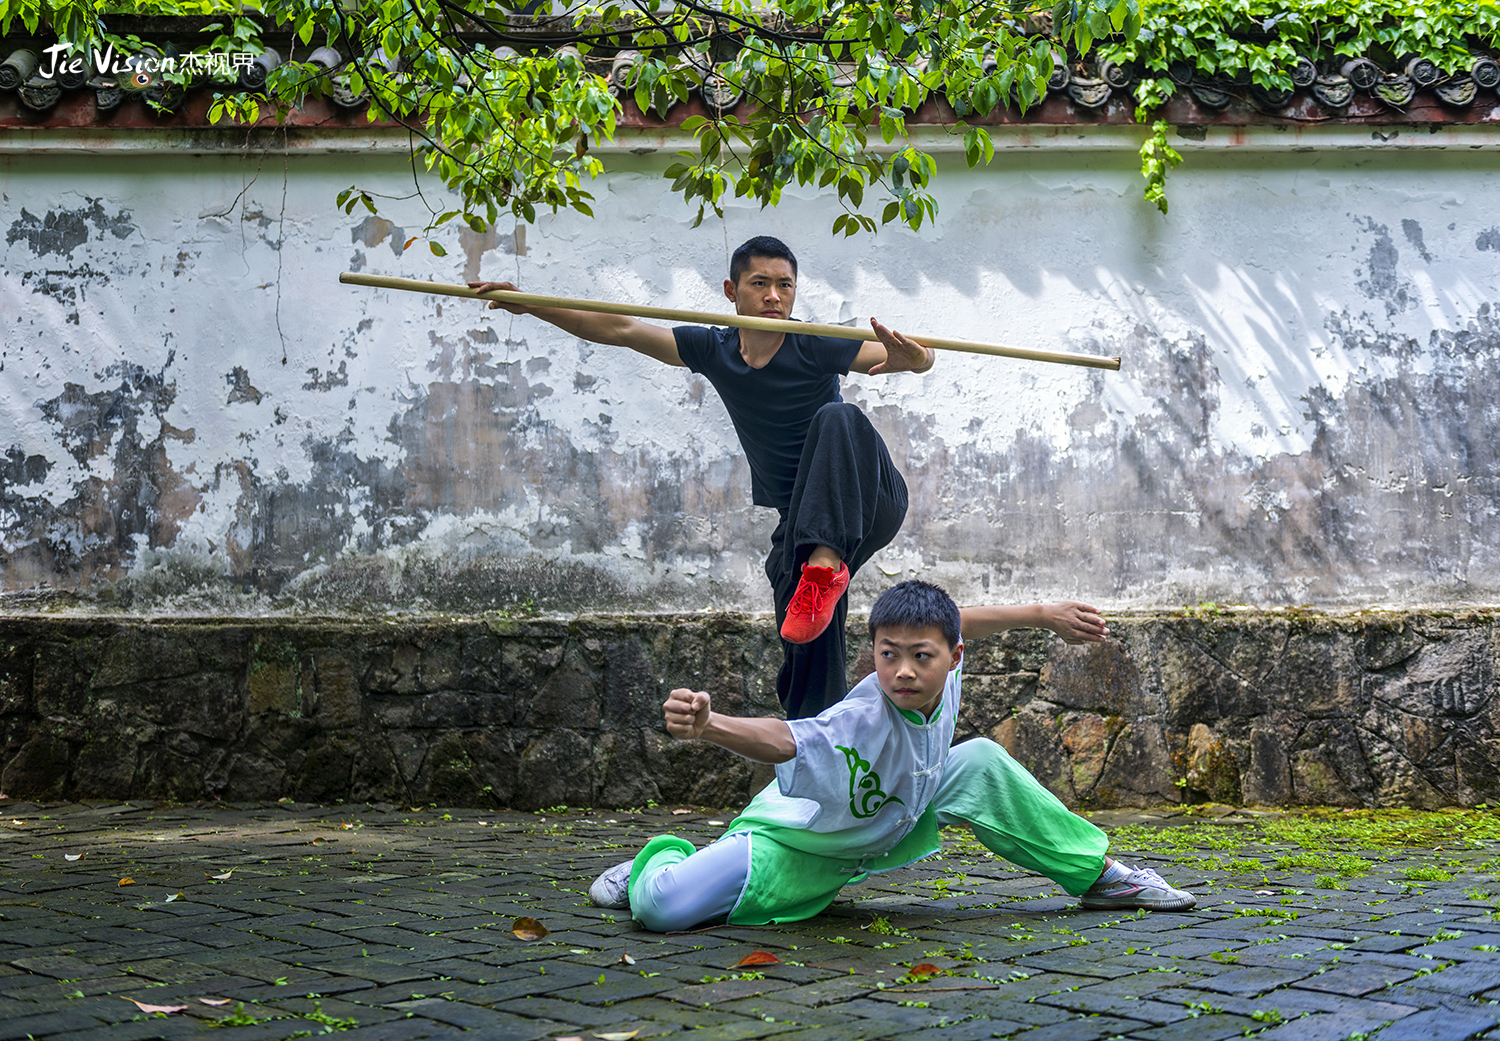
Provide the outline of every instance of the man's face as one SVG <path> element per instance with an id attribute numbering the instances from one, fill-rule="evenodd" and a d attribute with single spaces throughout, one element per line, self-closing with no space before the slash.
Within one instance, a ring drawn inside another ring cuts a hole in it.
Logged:
<path id="1" fill-rule="evenodd" d="M 747 268 L 741 273 L 738 284 L 726 279 L 724 283 L 725 296 L 736 305 L 736 312 L 741 315 L 780 319 L 790 318 L 796 293 L 796 276 L 789 261 L 782 258 L 752 257 Z"/>
<path id="2" fill-rule="evenodd" d="M 940 627 L 930 626 L 925 628 L 883 627 L 876 631 L 873 645 L 877 677 L 884 693 L 897 707 L 929 716 L 939 703 L 948 674 L 962 658 L 962 643 L 950 649 Z"/>

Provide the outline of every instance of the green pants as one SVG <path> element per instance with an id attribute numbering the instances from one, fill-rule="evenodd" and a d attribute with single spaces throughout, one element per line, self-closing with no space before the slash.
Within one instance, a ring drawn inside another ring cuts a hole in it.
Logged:
<path id="1" fill-rule="evenodd" d="M 804 920 L 824 911 L 843 886 L 870 873 L 895 869 L 939 850 L 938 826 L 970 825 L 976 838 L 994 854 L 1055 881 L 1070 895 L 1080 895 L 1100 877 L 1109 840 L 1101 830 L 1069 810 L 995 742 L 977 738 L 952 748 L 937 794 L 912 833 L 883 859 L 872 863 L 796 849 L 797 831 L 733 822 L 721 841 L 696 853 L 687 841 L 663 835 L 650 841 L 636 858 L 629 887 L 633 914 L 650 928 L 663 931 L 689 928 L 726 911 L 729 923 L 754 925 Z M 739 851 L 749 831 L 748 852 Z"/>

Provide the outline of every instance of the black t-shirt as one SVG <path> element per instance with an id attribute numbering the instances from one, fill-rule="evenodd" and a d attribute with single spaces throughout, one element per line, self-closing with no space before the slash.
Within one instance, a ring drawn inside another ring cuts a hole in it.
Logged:
<path id="1" fill-rule="evenodd" d="M 761 369 L 751 368 L 740 354 L 738 328 L 683 326 L 673 329 L 679 356 L 693 372 L 702 374 L 714 385 L 732 420 L 751 469 L 753 503 L 780 509 L 788 508 L 807 431 L 815 413 L 825 404 L 840 401 L 839 376 L 847 373 L 861 346 L 861 341 L 789 333 L 771 360 Z"/>

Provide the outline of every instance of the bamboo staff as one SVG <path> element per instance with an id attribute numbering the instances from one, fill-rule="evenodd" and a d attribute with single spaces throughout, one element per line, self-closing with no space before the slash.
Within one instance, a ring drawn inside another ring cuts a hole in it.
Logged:
<path id="1" fill-rule="evenodd" d="M 729 326 L 775 332 L 794 333 L 868 341 L 879 340 L 872 329 L 738 315 L 619 303 L 500 290 L 481 292 L 467 286 L 396 277 L 346 272 L 339 276 L 340 283 L 458 297 L 498 301 L 529 306 L 563 308 L 697 324 Z M 1120 358 L 1076 353 L 1048 351 L 912 334 L 909 338 L 926 347 L 976 354 L 1117 370 L 1121 367 Z"/>

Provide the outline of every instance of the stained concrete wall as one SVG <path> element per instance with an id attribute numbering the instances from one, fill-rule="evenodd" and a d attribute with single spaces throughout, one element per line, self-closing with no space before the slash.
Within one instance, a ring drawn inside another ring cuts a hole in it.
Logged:
<path id="1" fill-rule="evenodd" d="M 0 575 L 10 611 L 43 604 L 119 610 L 440 609 L 766 609 L 759 564 L 775 515 L 749 505 L 748 475 L 723 408 L 701 378 L 465 302 L 339 286 L 345 268 L 451 281 L 508 277 L 538 291 L 719 310 L 727 249 L 754 232 L 783 236 L 802 258 L 798 316 L 855 323 L 873 314 L 900 329 L 1123 356 L 1121 373 L 945 355 L 927 376 L 849 377 L 844 390 L 882 429 L 913 492 L 904 532 L 858 580 L 856 607 L 893 576 L 916 573 L 944 582 L 964 601 L 1080 596 L 1117 609 L 1210 601 L 1253 604 L 1490 603 L 1500 597 L 1500 513 L 1497 498 L 1500 231 L 1490 205 L 1500 153 L 1482 128 L 1413 133 L 1211 129 L 1171 179 L 1169 218 L 1143 203 L 1130 131 L 1072 128 L 1047 136 L 1014 131 L 986 170 L 942 156 L 936 227 L 831 239 L 829 201 L 793 192 L 772 212 L 736 206 L 697 229 L 660 177 L 673 143 L 646 140 L 607 159 L 613 173 L 595 186 L 597 220 L 565 215 L 479 234 L 446 226 L 446 259 L 404 244 L 428 219 L 408 166 L 389 140 L 331 155 L 304 139 L 290 153 L 226 150 L 227 138 L 33 138 L 0 154 Z M 384 194 L 383 219 L 337 211 L 333 196 L 352 182 Z M 446 208 L 443 189 L 417 177 L 426 203 Z"/>

